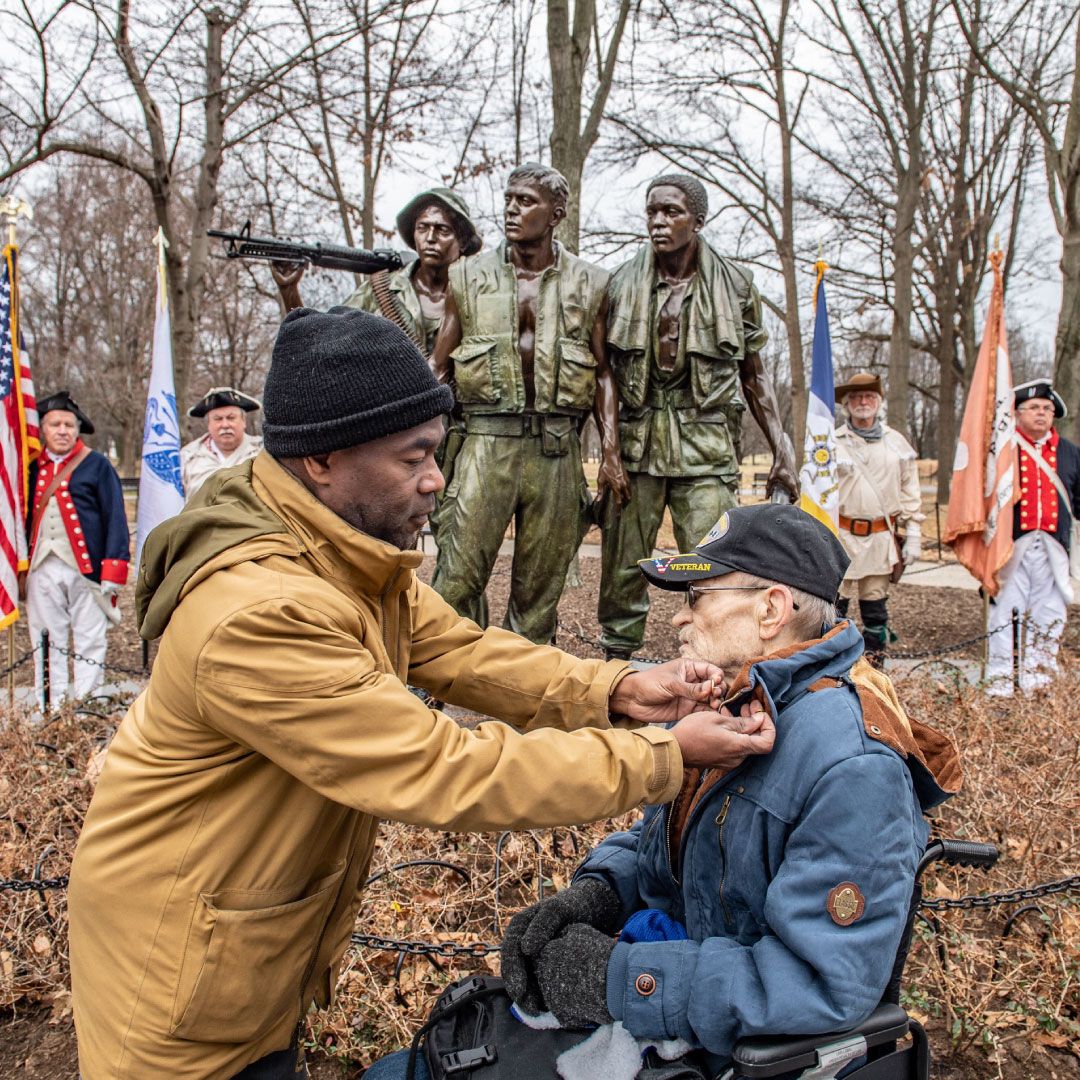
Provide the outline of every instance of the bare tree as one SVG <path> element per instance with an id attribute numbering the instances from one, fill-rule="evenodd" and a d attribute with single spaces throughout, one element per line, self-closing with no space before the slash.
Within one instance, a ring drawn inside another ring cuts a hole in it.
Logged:
<path id="1" fill-rule="evenodd" d="M 580 238 L 580 206 L 581 184 L 585 163 L 596 142 L 614 80 L 619 51 L 632 7 L 632 0 L 619 0 L 605 46 L 602 42 L 595 0 L 575 0 L 572 18 L 569 0 L 547 0 L 547 33 L 551 80 L 552 124 L 550 141 L 551 164 L 569 180 L 570 194 L 566 218 L 559 230 L 560 238 L 572 252 L 577 252 Z M 590 58 L 595 49 L 595 84 L 590 77 Z M 590 104 L 583 118 L 582 106 L 587 84 Z"/>
<path id="2" fill-rule="evenodd" d="M 729 204 L 746 217 L 766 249 L 761 260 L 772 269 L 778 261 L 783 285 L 783 306 L 767 300 L 783 323 L 789 359 L 795 445 L 802 446 L 806 407 L 806 382 L 799 305 L 799 266 L 796 239 L 797 198 L 795 181 L 796 135 L 810 79 L 795 67 L 792 60 L 798 37 L 791 0 L 748 4 L 734 0 L 716 0 L 679 9 L 678 20 L 673 19 L 670 58 L 658 60 L 658 76 L 639 100 L 649 104 L 613 115 L 613 121 L 629 140 L 622 153 L 632 158 L 650 150 L 719 190 Z"/>
<path id="3" fill-rule="evenodd" d="M 848 228 L 852 210 L 868 213 L 875 246 L 888 237 L 887 249 L 876 252 L 882 263 L 881 284 L 891 288 L 892 317 L 889 344 L 888 413 L 900 425 L 908 415 L 914 268 L 917 256 L 914 235 L 924 175 L 924 139 L 932 76 L 938 61 L 937 38 L 944 0 L 815 0 L 823 24 L 814 31 L 817 42 L 834 61 L 829 66 L 820 65 L 816 77 L 847 100 L 849 107 L 835 110 L 831 144 L 823 139 L 816 144 L 817 153 L 834 171 L 846 190 L 834 203 Z"/>
<path id="4" fill-rule="evenodd" d="M 37 388 L 41 394 L 68 387 L 95 421 L 97 447 L 106 451 L 114 445 L 122 473 L 133 474 L 138 459 L 145 406 L 148 352 L 154 319 L 156 253 L 148 225 L 149 196 L 138 178 L 82 158 L 62 171 L 55 171 L 36 202 L 34 227 L 23 249 L 24 312 Z"/>
<path id="5" fill-rule="evenodd" d="M 919 238 L 915 319 L 938 364 L 937 378 L 923 392 L 933 400 L 936 440 L 938 500 L 947 502 L 951 477 L 951 450 L 957 438 L 958 392 L 966 387 L 977 353 L 976 301 L 985 278 L 994 233 L 1004 234 L 1007 255 L 1003 271 L 1007 288 L 1020 241 L 1019 226 L 1033 146 L 1032 131 L 1017 106 L 1002 95 L 982 71 L 973 50 L 954 26 L 950 28 L 948 47 L 954 61 L 935 73 L 925 138 L 926 165 L 918 224 Z"/>
<path id="6" fill-rule="evenodd" d="M 1071 412 L 1074 430 L 1080 434 L 1080 232 L 1080 10 L 1073 2 L 1018 0 L 995 7 L 990 34 L 979 35 L 981 17 L 977 0 L 952 0 L 964 33 L 982 68 L 1027 116 L 1041 142 L 1051 210 L 1061 241 L 1062 298 L 1055 343 L 1055 381 Z"/>
<path id="7" fill-rule="evenodd" d="M 292 39 L 247 0 L 232 5 L 230 11 L 189 0 L 177 0 L 166 9 L 135 16 L 130 0 L 116 0 L 114 7 L 93 0 L 77 8 L 62 1 L 43 17 L 37 17 L 25 0 L 18 26 L 23 38 L 37 43 L 38 78 L 44 90 L 28 112 L 14 96 L 2 95 L 6 158 L 0 165 L 0 184 L 61 153 L 105 162 L 141 179 L 150 192 L 154 217 L 170 242 L 167 257 L 177 391 L 186 395 L 207 268 L 208 242 L 205 231 L 213 222 L 218 201 L 220 172 L 228 154 L 258 129 L 276 120 L 278 112 L 252 106 L 264 103 L 268 89 L 315 52 L 330 53 L 349 35 L 329 21 L 315 42 L 305 39 L 296 47 L 282 48 L 278 38 Z M 58 57 L 82 52 L 76 39 L 90 32 L 93 54 L 57 99 L 47 91 L 66 64 Z"/>

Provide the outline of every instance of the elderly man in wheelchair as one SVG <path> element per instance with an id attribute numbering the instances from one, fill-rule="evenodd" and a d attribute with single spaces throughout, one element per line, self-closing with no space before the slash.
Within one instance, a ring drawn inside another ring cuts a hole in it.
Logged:
<path id="1" fill-rule="evenodd" d="M 863 638 L 849 622 L 837 623 L 833 602 L 848 561 L 829 529 L 795 507 L 770 504 L 729 510 L 692 552 L 640 564 L 652 584 L 687 594 L 675 619 L 682 655 L 710 660 L 724 667 L 729 707 L 737 716 L 753 698 L 765 707 L 776 729 L 772 750 L 717 771 L 687 771 L 681 793 L 671 805 L 649 807 L 633 830 L 610 836 L 586 857 L 569 888 L 519 913 L 509 925 L 502 949 L 505 986 L 527 1024 L 541 1014 L 564 1028 L 599 1030 L 550 1066 L 538 1040 L 533 1068 L 485 1071 L 500 1048 L 488 1045 L 487 1059 L 451 1054 L 453 1064 L 473 1062 L 460 1076 L 596 1076 L 597 1080 L 849 1076 L 865 1080 L 920 1080 L 929 1068 L 922 1030 L 898 1050 L 912 1023 L 897 1003 L 899 979 L 917 897 L 917 875 L 930 854 L 924 812 L 960 788 L 957 750 L 948 738 L 905 716 L 888 679 L 861 659 Z M 638 1055 L 628 1070 L 615 1048 L 629 1039 Z M 975 860 L 980 853 L 973 847 L 946 854 Z"/>

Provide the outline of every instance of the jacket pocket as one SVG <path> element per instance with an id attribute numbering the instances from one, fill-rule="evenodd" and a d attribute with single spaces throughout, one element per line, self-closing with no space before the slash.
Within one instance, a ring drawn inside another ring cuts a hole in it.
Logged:
<path id="1" fill-rule="evenodd" d="M 454 377 L 457 400 L 466 404 L 490 404 L 498 401 L 498 381 L 496 368 L 497 350 L 497 340 L 495 336 L 484 335 L 467 338 L 450 354 L 454 364 Z"/>
<path id="2" fill-rule="evenodd" d="M 569 338 L 559 338 L 560 363 L 555 405 L 578 410 L 592 409 L 595 397 L 597 359 L 587 345 Z"/>
<path id="3" fill-rule="evenodd" d="M 344 866 L 314 884 L 305 896 L 291 902 L 255 906 L 273 896 L 275 891 L 229 890 L 199 896 L 188 937 L 170 1031 L 175 1037 L 197 1041 L 235 1043 L 256 1039 L 282 1020 L 290 1011 L 300 1013 L 303 986 L 320 945 L 326 921 L 344 870 Z M 185 995 L 182 990 L 193 976 L 190 992 Z"/>
<path id="4" fill-rule="evenodd" d="M 705 410 L 691 408 L 677 410 L 683 464 L 689 467 L 714 466 L 718 475 L 724 466 L 731 467 L 734 457 L 734 451 L 725 413 L 720 410 Z"/>

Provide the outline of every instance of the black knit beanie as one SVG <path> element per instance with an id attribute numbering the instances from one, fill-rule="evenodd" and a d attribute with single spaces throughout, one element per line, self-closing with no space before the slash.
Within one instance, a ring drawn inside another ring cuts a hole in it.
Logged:
<path id="1" fill-rule="evenodd" d="M 451 389 L 438 383 L 428 364 L 406 334 L 389 320 L 358 310 L 338 306 L 326 312 L 303 308 L 293 310 L 284 318 L 278 333 L 263 394 L 263 433 L 265 449 L 276 458 L 302 457 L 333 452 L 412 428 L 451 411 L 454 401 Z"/>

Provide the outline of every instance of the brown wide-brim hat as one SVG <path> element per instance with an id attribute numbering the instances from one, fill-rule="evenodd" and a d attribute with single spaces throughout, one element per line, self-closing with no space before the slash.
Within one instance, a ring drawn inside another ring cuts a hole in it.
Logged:
<path id="1" fill-rule="evenodd" d="M 848 394 L 859 391 L 866 392 L 874 392 L 884 397 L 881 377 L 867 372 L 860 372 L 850 378 L 848 382 L 835 387 L 835 401 L 841 405 Z"/>
<path id="2" fill-rule="evenodd" d="M 407 245 L 415 250 L 414 234 L 416 219 L 423 210 L 433 204 L 438 204 L 449 213 L 452 219 L 464 228 L 466 239 L 461 252 L 463 256 L 474 255 L 481 250 L 483 242 L 470 216 L 468 206 L 462 198 L 449 188 L 437 187 L 419 193 L 397 214 L 396 223 L 399 234 Z"/>

